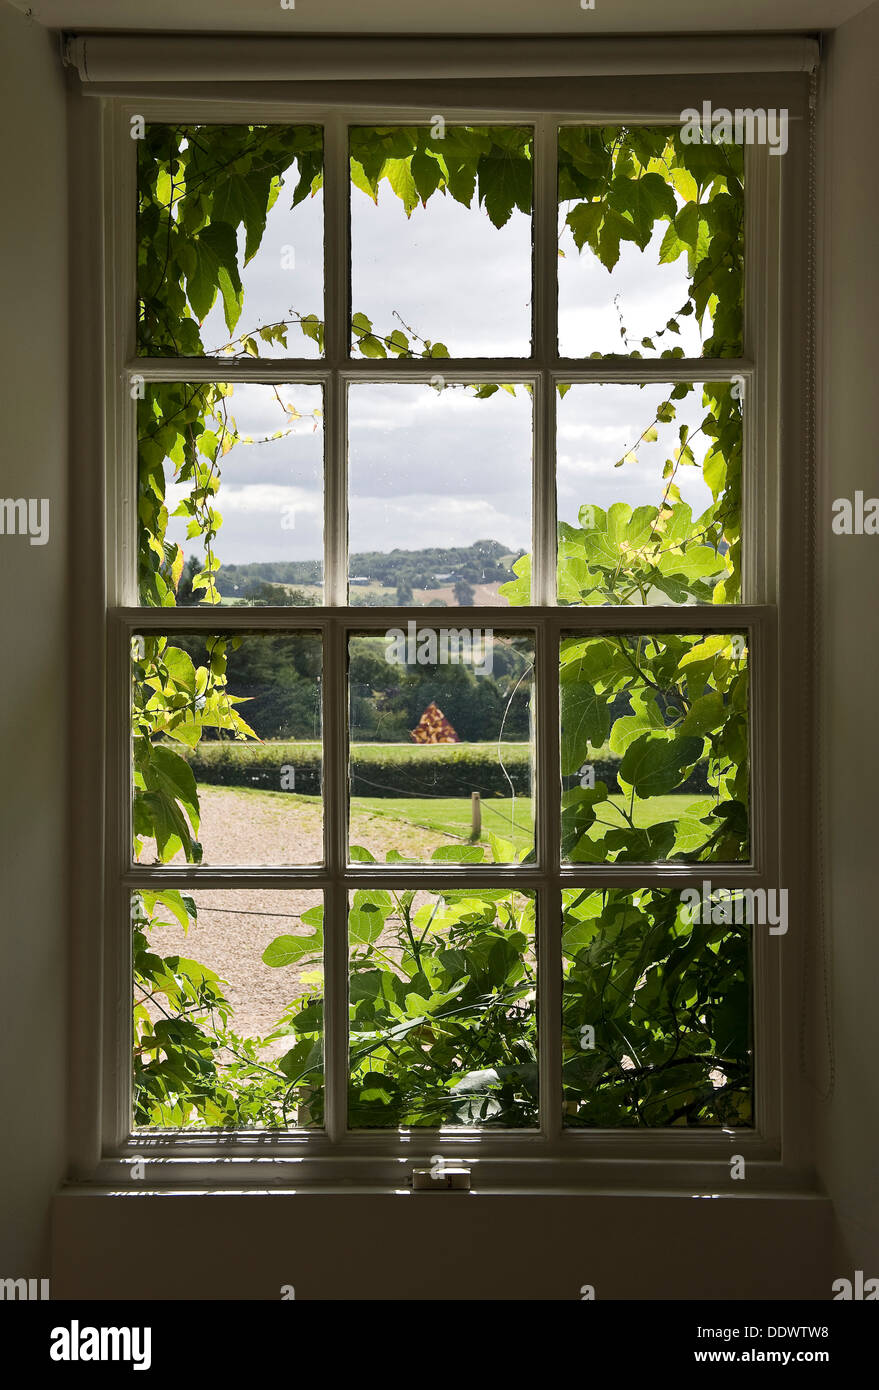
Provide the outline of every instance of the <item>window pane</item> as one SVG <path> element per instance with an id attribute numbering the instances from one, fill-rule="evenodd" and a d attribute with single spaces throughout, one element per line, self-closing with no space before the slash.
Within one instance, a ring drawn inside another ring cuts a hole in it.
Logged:
<path id="1" fill-rule="evenodd" d="M 562 357 L 586 357 L 592 355 L 726 357 L 741 354 L 744 208 L 742 146 L 734 144 L 684 144 L 679 128 L 565 126 L 559 132 L 559 342 Z"/>
<path id="2" fill-rule="evenodd" d="M 532 734 L 533 639 L 485 630 L 416 627 L 411 623 L 407 629 L 390 629 L 382 635 L 357 635 L 350 640 L 350 841 L 352 858 L 413 861 L 516 862 L 533 853 Z"/>
<path id="3" fill-rule="evenodd" d="M 132 735 L 134 858 L 139 864 L 306 865 L 322 862 L 321 735 L 321 639 L 310 633 L 270 635 L 181 634 L 136 636 L 132 643 Z"/>
<path id="4" fill-rule="evenodd" d="M 133 1128 L 312 1128 L 323 1123 L 323 900 L 320 892 L 263 890 L 200 890 L 191 895 L 168 889 L 133 892 L 131 900 L 134 981 Z"/>
<path id="5" fill-rule="evenodd" d="M 322 600 L 323 492 L 323 424 L 322 389 L 316 385 L 202 384 L 147 384 L 138 403 L 139 531 L 139 583 L 141 603 L 148 606 L 321 604 Z"/>
<path id="6" fill-rule="evenodd" d="M 561 642 L 561 742 L 563 854 L 567 862 L 743 861 L 749 858 L 748 654 L 745 637 L 737 634 L 683 635 L 679 634 L 570 636 Z"/>
<path id="7" fill-rule="evenodd" d="M 557 478 L 559 527 L 558 594 L 559 604 L 684 604 L 741 601 L 741 496 L 742 420 L 741 387 L 733 382 L 666 385 L 580 384 L 562 388 L 557 417 Z"/>
<path id="8" fill-rule="evenodd" d="M 393 1126 L 458 1126 L 533 1127 L 537 1125 L 538 1093 L 534 895 L 475 889 L 442 893 L 365 891 L 352 894 L 349 918 L 350 966 L 350 1064 L 349 1121 L 353 1129 Z"/>
<path id="9" fill-rule="evenodd" d="M 511 601 L 503 586 L 516 583 L 516 602 L 528 602 L 517 593 L 528 580 L 515 581 L 513 565 L 520 569 L 531 540 L 532 414 L 530 393 L 523 387 L 445 385 L 439 377 L 435 388 L 424 384 L 356 385 L 349 389 L 350 598 L 353 605 L 504 606 Z"/>
<path id="10" fill-rule="evenodd" d="M 732 922 L 693 924 L 679 892 L 652 888 L 634 891 L 575 889 L 563 891 L 563 1070 L 564 1122 L 568 1127 L 643 1127 L 752 1124 L 750 927 Z"/>
<path id="11" fill-rule="evenodd" d="M 413 356 L 524 356 L 530 353 L 532 249 L 532 133 L 524 128 L 448 126 L 438 117 L 432 127 L 353 128 L 350 132 L 352 256 L 352 353 L 368 357 Z"/>
<path id="12" fill-rule="evenodd" d="M 319 356 L 323 349 L 322 131 L 317 127 L 233 125 L 170 126 L 149 124 L 138 143 L 138 307 L 137 344 L 139 353 L 151 356 Z"/>

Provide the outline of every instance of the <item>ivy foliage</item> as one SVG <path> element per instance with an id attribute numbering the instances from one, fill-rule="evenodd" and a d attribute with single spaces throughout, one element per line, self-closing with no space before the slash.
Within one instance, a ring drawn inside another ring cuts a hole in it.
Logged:
<path id="1" fill-rule="evenodd" d="M 132 898 L 134 1008 L 133 1015 L 133 1121 L 136 1128 L 184 1128 L 193 1126 L 229 1129 L 295 1127 L 322 1123 L 322 1001 L 316 994 L 312 1006 L 318 1020 L 303 1057 L 301 1049 L 273 1066 L 265 1061 L 266 1048 L 291 1030 L 290 1018 L 311 1001 L 301 999 L 279 1020 L 276 1030 L 266 1039 L 241 1037 L 234 1031 L 232 1010 L 218 975 L 195 960 L 178 955 L 161 956 L 150 949 L 150 934 L 155 927 L 175 925 L 185 934 L 197 925 L 198 910 L 194 899 L 170 888 L 155 892 L 138 891 Z"/>
<path id="2" fill-rule="evenodd" d="M 579 251 L 587 247 L 607 270 L 612 270 L 619 259 L 621 242 L 631 241 L 644 252 L 658 226 L 665 225 L 658 262 L 665 265 L 686 256 L 689 283 L 687 300 L 669 320 L 641 341 L 641 347 L 655 353 L 658 340 L 680 333 L 680 319 L 694 314 L 700 327 L 707 326 L 702 353 L 709 357 L 739 356 L 742 344 L 744 201 L 742 148 L 733 144 L 683 144 L 679 131 L 658 127 L 602 127 L 562 126 L 559 138 L 559 199 L 562 204 L 574 203 L 565 217 Z M 683 356 L 681 348 L 661 349 L 661 356 Z"/>
<path id="3" fill-rule="evenodd" d="M 569 863 L 615 862 L 644 863 L 667 860 L 734 862 L 748 857 L 748 676 L 744 638 L 738 635 L 687 636 L 664 634 L 569 638 L 562 642 L 560 667 L 562 723 L 561 770 L 569 785 L 562 798 L 562 851 Z M 657 800 L 680 792 L 696 766 L 703 772 L 710 794 L 690 805 L 687 812 L 644 827 L 634 809 L 668 804 Z M 611 800 L 606 782 L 579 777 L 608 739 L 611 751 L 621 757 L 616 780 L 622 795 Z"/>
<path id="4" fill-rule="evenodd" d="M 470 889 L 441 895 L 371 891 L 354 893 L 349 918 L 350 960 L 349 1011 L 350 1066 L 349 1121 L 352 1127 L 488 1125 L 516 1128 L 537 1124 L 537 1075 L 535 1005 L 534 903 L 529 895 Z M 463 857 L 478 861 L 481 851 L 466 850 Z"/>
<path id="5" fill-rule="evenodd" d="M 657 503 L 634 508 L 620 501 L 605 509 L 589 502 L 580 507 L 577 527 L 561 521 L 558 527 L 557 594 L 560 605 L 619 605 L 730 603 L 741 599 L 741 493 L 742 411 L 734 383 L 706 383 L 702 389 L 703 420 L 696 430 L 680 422 L 677 444 L 663 465 L 663 490 Z M 658 441 L 657 425 L 675 422 L 678 402 L 694 392 L 691 383 L 672 386 L 667 399 L 661 402 L 653 419 L 614 466 L 620 468 L 637 461 L 640 448 Z M 707 441 L 701 464 L 702 479 L 712 491 L 712 503 L 695 519 L 690 506 L 682 499 L 679 484 L 685 469 L 699 467 L 693 447 L 699 434 Z M 532 558 L 526 554 L 512 564 L 516 578 L 501 587 L 500 594 L 515 605 L 530 603 Z"/>
<path id="6" fill-rule="evenodd" d="M 296 181 L 292 191 L 292 207 L 322 187 L 322 133 L 319 127 L 253 126 L 149 126 L 138 146 L 138 219 L 137 223 L 138 351 L 149 356 L 201 356 L 204 351 L 199 327 L 221 295 L 227 329 L 233 334 L 243 309 L 241 270 L 258 252 L 269 212 L 277 200 L 291 170 Z M 277 325 L 268 325 L 260 332 L 263 342 L 287 344 Z M 245 350 L 256 356 L 256 344 L 248 348 L 249 334 L 239 341 Z M 244 238 L 243 258 L 239 249 L 239 230 Z"/>
<path id="7" fill-rule="evenodd" d="M 468 892 L 357 894 L 351 910 L 351 1124 L 362 1126 L 481 1124 L 517 1128 L 537 1123 L 534 904 L 527 894 Z M 736 861 L 748 850 L 747 652 L 726 633 L 699 638 L 663 635 L 569 638 L 562 647 L 563 852 L 573 862 Z M 683 919 L 677 894 L 613 889 L 564 894 L 564 1085 L 568 1123 L 607 1126 L 747 1123 L 750 1115 L 748 928 L 697 926 Z M 242 270 L 260 247 L 269 211 L 282 194 L 296 205 L 322 187 L 322 154 L 319 128 L 240 126 L 150 126 L 138 150 L 138 352 L 150 356 L 205 356 L 200 328 L 219 297 L 230 337 L 222 352 L 236 357 L 288 349 L 291 330 L 324 350 L 324 322 L 313 306 L 301 306 L 273 324 L 242 326 Z M 559 200 L 578 251 L 612 272 L 625 241 L 645 250 L 661 226 L 660 265 L 686 258 L 689 293 L 678 311 L 632 349 L 623 323 L 624 356 L 680 357 L 680 320 L 694 316 L 707 358 L 741 353 L 744 209 L 741 151 L 734 145 L 683 145 L 674 129 L 570 126 L 559 137 Z M 135 1123 L 146 1127 L 321 1124 L 323 999 L 319 982 L 294 1001 L 269 1039 L 238 1038 L 222 980 L 193 959 L 150 952 L 150 931 L 158 922 L 176 922 L 183 934 L 197 923 L 197 905 L 172 889 L 133 895 Z M 697 519 L 680 497 L 681 470 L 696 466 L 693 437 L 682 424 L 656 506 L 582 507 L 578 525 L 560 528 L 559 601 L 574 605 L 730 603 L 741 598 L 741 401 L 731 381 L 702 387 L 703 474 L 714 503 Z M 159 860 L 200 861 L 198 788 L 185 757 L 210 729 L 237 740 L 254 737 L 226 683 L 227 639 L 214 638 L 201 665 L 165 637 L 136 640 L 132 660 L 135 851 L 154 840 Z M 226 385 L 161 383 L 138 399 L 139 583 L 144 605 L 173 608 L 184 567 L 183 549 L 168 541 L 167 478 L 186 488 L 177 510 L 204 551 L 204 567 L 190 578 L 206 603 L 216 604 L 222 459 L 240 439 Z M 352 130 L 351 181 L 373 200 L 385 180 L 408 215 L 437 195 L 480 207 L 497 227 L 532 204 L 531 134 L 516 127 L 449 127 L 442 138 L 417 127 Z M 364 356 L 443 358 L 446 345 L 353 313 L 351 349 Z M 263 955 L 267 968 L 322 965 L 323 909 L 312 909 L 300 918 L 306 933 L 279 937 Z M 638 826 L 635 805 L 679 791 L 696 765 L 705 765 L 711 794 L 687 817 Z M 621 799 L 580 776 L 594 750 L 608 740 L 620 757 Z M 675 386 L 617 466 L 631 462 L 694 386 Z M 530 557 L 524 556 L 504 593 L 512 604 L 530 603 Z M 482 862 L 479 845 L 436 851 L 435 861 Z M 265 1062 L 265 1047 L 282 1039 L 291 1044 L 278 1062 Z M 494 843 L 496 862 L 513 860 L 512 846 Z M 475 387 L 481 398 L 501 387 Z"/>
<path id="8" fill-rule="evenodd" d="M 570 889 L 563 892 L 563 1072 L 565 1123 L 574 1127 L 684 1126 L 701 1124 L 746 1125 L 751 1123 L 750 943 L 746 926 L 695 925 L 685 920 L 678 893 L 653 889 L 639 891 Z"/>

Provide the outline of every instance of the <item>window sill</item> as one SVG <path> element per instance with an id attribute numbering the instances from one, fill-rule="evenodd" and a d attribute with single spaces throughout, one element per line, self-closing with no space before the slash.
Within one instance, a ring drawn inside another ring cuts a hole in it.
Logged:
<path id="1" fill-rule="evenodd" d="M 56 1197 L 53 1209 L 52 1288 L 54 1298 L 279 1300 L 292 1285 L 297 1300 L 582 1299 L 587 1285 L 598 1299 L 829 1299 L 832 1211 L 829 1201 L 814 1191 L 760 1192 L 752 1179 L 711 1191 L 569 1191 L 475 1190 L 445 1201 L 431 1195 L 349 1186 L 343 1206 L 319 1199 L 343 1194 L 337 1187 L 234 1190 L 158 1188 L 67 1187 Z M 174 1258 L 175 1232 L 184 1236 L 185 1258 Z M 728 1200 L 693 1201 L 701 1196 Z"/>

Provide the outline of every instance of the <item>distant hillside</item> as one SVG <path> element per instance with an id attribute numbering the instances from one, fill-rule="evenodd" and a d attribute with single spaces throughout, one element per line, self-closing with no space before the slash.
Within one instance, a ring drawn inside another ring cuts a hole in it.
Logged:
<path id="1" fill-rule="evenodd" d="M 466 547 L 443 548 L 433 547 L 416 550 L 396 549 L 390 552 L 361 552 L 350 555 L 349 570 L 353 594 L 361 587 L 401 589 L 404 593 L 414 589 L 449 592 L 458 583 L 477 585 L 497 585 L 513 578 L 512 563 L 525 552 L 486 538 Z M 217 577 L 217 588 L 223 597 L 238 598 L 254 595 L 265 596 L 266 585 L 312 586 L 320 583 L 320 565 L 313 561 L 257 562 L 240 565 L 222 564 Z"/>

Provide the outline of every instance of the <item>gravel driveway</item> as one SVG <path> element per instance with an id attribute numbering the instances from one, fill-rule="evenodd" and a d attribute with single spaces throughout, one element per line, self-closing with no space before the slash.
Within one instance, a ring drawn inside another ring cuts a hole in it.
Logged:
<path id="1" fill-rule="evenodd" d="M 152 949 L 161 954 L 179 954 L 199 960 L 228 982 L 226 993 L 235 1010 L 234 1027 L 242 1035 L 267 1035 L 293 999 L 313 985 L 301 980 L 306 967 L 269 968 L 261 959 L 263 951 L 278 934 L 311 934 L 297 919 L 301 913 L 321 902 L 318 891 L 265 889 L 203 890 L 194 894 L 199 911 L 197 925 L 185 936 L 177 924 L 155 927 L 150 934 Z M 321 856 L 321 806 L 277 793 L 202 786 L 200 794 L 202 816 L 200 834 L 206 866 L 315 864 Z M 459 843 L 452 838 L 364 813 L 353 814 L 351 839 L 383 860 L 389 848 L 426 858 L 439 843 Z M 291 1044 L 282 1039 L 265 1056 L 280 1056 Z M 154 845 L 147 844 L 140 862 L 154 862 Z"/>

